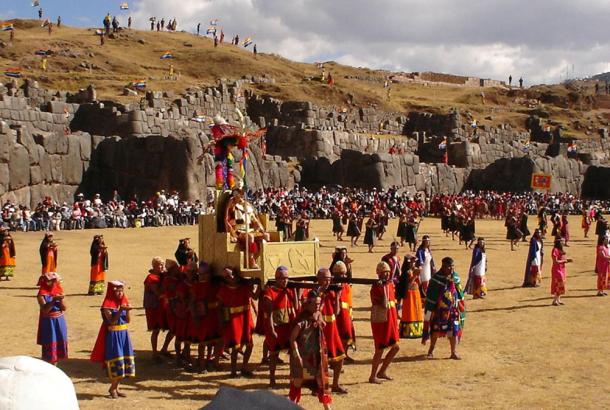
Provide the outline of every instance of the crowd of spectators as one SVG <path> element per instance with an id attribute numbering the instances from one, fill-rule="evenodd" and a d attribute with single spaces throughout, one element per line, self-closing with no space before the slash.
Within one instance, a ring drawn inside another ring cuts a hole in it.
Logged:
<path id="1" fill-rule="evenodd" d="M 59 203 L 46 196 L 34 209 L 8 201 L 2 205 L 2 225 L 14 231 L 49 231 L 99 228 L 110 228 L 151 227 L 181 225 L 192 225 L 197 223 L 198 215 L 206 211 L 204 204 L 200 201 L 186 201 L 181 199 L 177 192 L 167 193 L 163 191 L 158 192 L 153 198 L 146 201 L 142 201 L 135 197 L 125 202 L 116 191 L 110 200 L 103 201 L 98 193 L 91 199 L 85 199 L 82 194 L 77 194 L 74 203 Z"/>
<path id="2" fill-rule="evenodd" d="M 593 204 L 604 212 L 609 211 L 610 201 L 588 201 L 571 194 L 553 194 L 534 192 L 512 193 L 502 193 L 490 191 L 461 193 L 453 195 L 441 194 L 428 197 L 423 193 L 413 194 L 395 187 L 386 190 L 349 188 L 336 186 L 310 190 L 296 185 L 293 189 L 275 188 L 248 192 L 248 198 L 259 212 L 266 213 L 273 219 L 282 214 L 284 218 L 296 219 L 302 216 L 312 219 L 331 219 L 337 212 L 346 216 L 352 213 L 365 216 L 376 210 L 382 210 L 390 218 L 399 217 L 406 209 L 415 210 L 422 216 L 440 216 L 444 206 L 468 206 L 477 209 L 476 218 L 503 218 L 512 205 L 517 203 L 531 215 L 535 215 L 542 206 L 548 210 L 579 214 Z M 2 205 L 2 225 L 16 231 L 46 231 L 97 228 L 112 228 L 151 227 L 196 224 L 200 214 L 215 212 L 212 199 L 189 201 L 180 198 L 177 192 L 158 191 L 151 199 L 143 201 L 135 197 L 124 201 L 116 191 L 106 202 L 96 193 L 91 200 L 78 193 L 73 203 L 58 203 L 48 196 L 33 209 L 8 201 Z"/>

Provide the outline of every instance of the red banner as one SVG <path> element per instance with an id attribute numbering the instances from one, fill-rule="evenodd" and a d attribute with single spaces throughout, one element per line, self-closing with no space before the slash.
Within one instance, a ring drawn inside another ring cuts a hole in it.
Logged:
<path id="1" fill-rule="evenodd" d="M 534 174 L 532 175 L 531 184 L 531 188 L 533 189 L 550 190 L 551 186 L 552 176 L 548 174 Z"/>

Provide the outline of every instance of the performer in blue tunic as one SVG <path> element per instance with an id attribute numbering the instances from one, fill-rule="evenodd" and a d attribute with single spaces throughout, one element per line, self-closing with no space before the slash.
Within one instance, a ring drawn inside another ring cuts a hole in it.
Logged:
<path id="1" fill-rule="evenodd" d="M 473 295 L 474 299 L 485 298 L 487 293 L 486 281 L 487 261 L 485 250 L 485 238 L 479 237 L 473 251 L 469 272 L 469 276 L 465 288 L 465 293 Z"/>
<path id="2" fill-rule="evenodd" d="M 128 324 L 130 320 L 130 305 L 124 293 L 124 283 L 119 281 L 111 281 L 108 285 L 106 296 L 101 308 L 103 322 L 94 348 L 91 355 L 91 360 L 95 362 L 102 362 L 111 381 L 109 393 L 112 399 L 126 396 L 117 389 L 122 378 L 135 377 L 135 357 L 128 330 Z"/>
<path id="3" fill-rule="evenodd" d="M 525 272 L 522 287 L 536 287 L 540 286 L 544 253 L 543 248 L 543 241 L 540 229 L 536 229 L 530 241 L 529 249 Z"/>
<path id="4" fill-rule="evenodd" d="M 40 308 L 39 324 L 38 329 L 37 342 L 42 348 L 42 359 L 52 364 L 56 365 L 58 361 L 68 358 L 68 342 L 66 322 L 63 313 L 66 309 L 62 287 L 59 282 L 59 275 L 54 272 L 47 272 L 41 276 L 38 282 L 39 289 L 37 298 Z"/>

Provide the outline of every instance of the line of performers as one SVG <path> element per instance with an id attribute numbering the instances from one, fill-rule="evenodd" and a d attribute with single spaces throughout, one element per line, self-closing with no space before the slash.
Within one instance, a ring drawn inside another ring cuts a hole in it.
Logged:
<path id="1" fill-rule="evenodd" d="M 290 399 L 299 403 L 302 386 L 307 385 L 317 394 L 321 403 L 328 407 L 331 401 L 331 393 L 348 394 L 340 381 L 344 361 L 349 360 L 348 351 L 355 348 L 356 338 L 352 316 L 352 283 L 371 284 L 371 326 L 375 347 L 369 383 L 377 383 L 390 379 L 388 369 L 397 352 L 400 337 L 432 341 L 427 356 L 432 357 L 438 337 L 448 336 L 451 346 L 451 358 L 460 359 L 455 349 L 462 333 L 465 312 L 463 291 L 451 258 L 444 258 L 440 269 L 432 274 L 425 284 L 420 282 L 420 267 L 415 256 L 406 256 L 402 262 L 397 255 L 398 243 L 393 243 L 391 252 L 376 267 L 377 280 L 358 280 L 351 277 L 351 265 L 345 248 L 336 249 L 330 268 L 319 269 L 314 283 L 291 281 L 288 268 L 280 266 L 276 271 L 274 280 L 262 287 L 250 279 L 243 278 L 237 268 L 227 267 L 216 273 L 204 262 L 181 265 L 172 260 L 153 259 L 151 268 L 145 280 L 144 304 L 154 361 L 162 361 L 161 356 L 171 357 L 169 349 L 173 339 L 177 363 L 192 371 L 205 372 L 220 369 L 219 362 L 227 353 L 230 358 L 230 377 L 251 377 L 250 361 L 255 333 L 264 336 L 264 361 L 268 361 L 270 386 L 276 386 L 276 370 L 281 361 L 279 353 L 287 350 L 290 355 Z M 198 344 L 197 355 L 194 359 L 190 351 L 193 344 Z M 163 344 L 158 346 L 161 331 L 167 331 Z"/>

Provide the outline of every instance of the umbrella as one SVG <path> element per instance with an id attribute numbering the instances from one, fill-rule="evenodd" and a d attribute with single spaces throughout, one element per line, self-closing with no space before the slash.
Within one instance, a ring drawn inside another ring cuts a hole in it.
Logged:
<path id="1" fill-rule="evenodd" d="M 216 395 L 209 404 L 201 408 L 201 410 L 231 410 L 238 409 L 261 410 L 299 410 L 303 408 L 283 397 L 275 394 L 269 391 L 245 391 L 230 387 L 222 386 L 218 391 Z"/>

